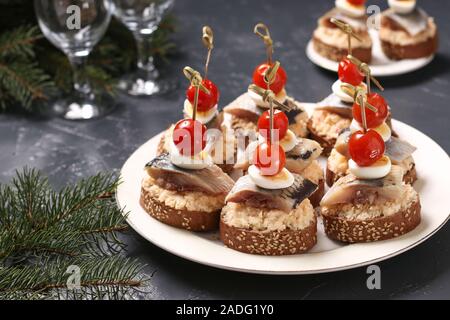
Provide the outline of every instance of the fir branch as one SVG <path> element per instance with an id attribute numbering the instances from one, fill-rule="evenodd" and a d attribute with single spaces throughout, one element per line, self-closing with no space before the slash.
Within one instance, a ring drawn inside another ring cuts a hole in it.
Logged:
<path id="1" fill-rule="evenodd" d="M 21 26 L 10 32 L 3 33 L 0 37 L 0 57 L 6 57 L 12 55 L 16 57 L 23 58 L 33 58 L 35 55 L 33 48 L 35 42 L 43 37 L 39 30 L 37 26 Z"/>
<path id="2" fill-rule="evenodd" d="M 101 174 L 82 180 L 74 186 L 66 187 L 58 192 L 53 191 L 49 185 L 47 179 L 43 179 L 38 171 L 26 169 L 22 172 L 18 172 L 17 177 L 12 180 L 12 187 L 6 186 L 0 189 L 0 221 L 4 227 L 0 233 L 0 261 L 7 256 L 23 255 L 25 252 L 58 253 L 71 256 L 75 256 L 88 252 L 94 252 L 101 248 L 105 247 L 115 252 L 123 246 L 112 234 L 118 230 L 122 231 L 126 228 L 123 212 L 110 200 L 103 196 L 115 191 L 118 181 L 112 174 Z"/>
<path id="3" fill-rule="evenodd" d="M 48 75 L 43 72 L 37 65 L 36 63 L 19 61 L 15 61 L 7 64 L 0 62 L 0 87 L 2 87 L 2 91 L 8 92 L 8 96 L 14 99 L 11 99 L 20 103 L 25 109 L 29 109 L 33 100 L 42 99 L 47 99 L 46 90 L 50 91 L 53 86 Z"/>
<path id="4" fill-rule="evenodd" d="M 53 190 L 48 181 L 39 171 L 32 169 L 25 169 L 15 175 L 10 184 L 0 184 L 0 299 L 77 299 L 130 298 L 132 293 L 144 284 L 141 272 L 142 266 L 135 261 L 128 260 L 119 255 L 125 246 L 118 238 L 117 233 L 127 229 L 124 212 L 119 209 L 112 198 L 119 182 L 115 175 L 103 173 L 81 180 L 73 186 L 67 186 L 58 191 Z M 67 290 L 67 268 L 72 265 L 78 266 L 82 273 L 80 288 L 73 291 Z"/>
<path id="5" fill-rule="evenodd" d="M 134 291 L 145 285 L 148 279 L 141 276 L 143 266 L 136 261 L 118 256 L 68 260 L 45 261 L 40 265 L 0 268 L 0 299 L 16 299 L 20 298 L 33 299 L 80 299 L 97 299 L 114 298 L 123 299 L 132 297 Z M 69 266 L 77 266 L 80 271 L 80 280 L 79 287 L 72 290 L 67 290 L 70 273 L 67 273 Z"/>
<path id="6" fill-rule="evenodd" d="M 48 76 L 40 69 L 39 69 L 35 63 L 23 63 L 20 61 L 17 61 L 7 64 L 0 62 L 0 85 L 12 96 L 26 108 L 29 108 L 32 101 L 36 99 L 45 99 L 46 97 L 44 91 L 51 86 L 51 82 Z"/>
<path id="7" fill-rule="evenodd" d="M 3 110 L 8 105 L 7 101 L 11 103 L 18 102 L 26 108 L 30 107 L 32 101 L 40 99 L 46 99 L 46 91 L 50 92 L 54 84 L 50 81 L 50 77 L 41 69 L 35 61 L 35 54 L 33 47 L 36 41 L 43 37 L 36 26 L 21 26 L 11 31 L 5 32 L 0 36 L 0 92 L 2 92 L 1 106 Z"/>
<path id="8" fill-rule="evenodd" d="M 99 91 L 106 91 L 108 94 L 113 95 L 115 94 L 115 87 L 117 79 L 111 77 L 111 75 L 105 69 L 100 68 L 102 67 L 91 65 L 87 65 L 85 72 L 87 77 L 90 81 L 94 90 Z"/>

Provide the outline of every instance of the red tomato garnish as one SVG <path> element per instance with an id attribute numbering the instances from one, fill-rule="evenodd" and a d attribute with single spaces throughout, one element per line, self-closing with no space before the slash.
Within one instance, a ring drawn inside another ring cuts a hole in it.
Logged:
<path id="1" fill-rule="evenodd" d="M 271 90 L 276 94 L 280 93 L 286 84 L 287 80 L 287 75 L 284 69 L 280 66 L 277 72 L 277 74 L 274 81 L 273 82 L 270 86 L 270 90 Z M 253 76 L 253 80 L 254 84 L 266 90 L 267 86 L 267 85 L 264 80 L 264 75 L 269 66 L 267 63 L 264 63 L 260 65 L 254 70 Z"/>
<path id="2" fill-rule="evenodd" d="M 202 84 L 210 91 L 210 95 L 200 90 L 199 91 L 198 103 L 197 107 L 197 111 L 204 112 L 208 111 L 215 106 L 218 102 L 220 95 L 220 93 L 216 85 L 212 81 L 207 79 L 203 79 Z M 194 103 L 195 93 L 196 89 L 194 86 L 190 86 L 186 92 L 186 96 L 189 101 L 193 106 Z"/>
<path id="3" fill-rule="evenodd" d="M 285 165 L 286 160 L 285 153 L 283 149 L 280 145 L 276 144 L 264 143 L 259 144 L 255 151 L 254 158 L 254 164 L 259 168 L 262 175 L 269 176 L 273 176 L 281 172 Z"/>
<path id="4" fill-rule="evenodd" d="M 273 126 L 275 137 L 278 137 L 278 141 L 279 140 L 283 139 L 286 135 L 288 129 L 289 123 L 288 118 L 285 113 L 279 110 L 274 110 L 274 117 Z M 265 111 L 260 117 L 258 121 L 258 131 L 266 140 L 270 140 L 270 111 Z"/>
<path id="5" fill-rule="evenodd" d="M 369 166 L 373 164 L 377 161 L 383 157 L 385 150 L 385 144 L 380 134 L 374 130 L 369 130 L 365 133 L 361 131 L 357 131 L 351 135 L 348 147 L 351 158 L 360 166 L 364 167 Z"/>
<path id="6" fill-rule="evenodd" d="M 364 80 L 364 76 L 359 70 L 357 66 L 348 59 L 344 57 L 339 64 L 338 73 L 339 78 L 342 82 L 352 84 L 350 85 L 356 86 L 360 85 L 363 80 Z"/>
<path id="7" fill-rule="evenodd" d="M 360 6 L 364 5 L 366 1 L 364 0 L 348 0 L 346 1 L 355 6 Z"/>
<path id="8" fill-rule="evenodd" d="M 377 112 L 372 111 L 367 108 L 365 108 L 367 123 L 368 128 L 376 128 L 384 122 L 388 116 L 388 107 L 387 103 L 384 98 L 380 95 L 376 93 L 372 93 L 368 95 L 367 102 L 376 108 Z M 358 103 L 354 103 L 353 108 L 353 116 L 356 121 L 362 125 L 362 121 L 361 108 Z"/>
<path id="9" fill-rule="evenodd" d="M 207 129 L 205 125 L 200 122 L 196 120 L 190 119 L 184 119 L 177 122 L 174 128 L 173 135 L 173 141 L 175 145 L 183 156 L 193 156 L 201 152 L 205 148 L 206 144 L 206 133 Z"/>

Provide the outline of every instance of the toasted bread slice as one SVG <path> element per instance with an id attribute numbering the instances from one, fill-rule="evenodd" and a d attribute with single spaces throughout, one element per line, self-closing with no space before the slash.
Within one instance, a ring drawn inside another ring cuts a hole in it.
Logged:
<path id="1" fill-rule="evenodd" d="M 141 190 L 140 203 L 143 209 L 152 217 L 162 222 L 171 226 L 192 231 L 207 231 L 218 230 L 220 214 L 221 209 L 210 212 L 199 210 L 188 210 L 187 208 L 179 209 L 164 202 L 158 200 L 158 198 L 151 194 L 146 188 L 142 187 Z"/>
<path id="2" fill-rule="evenodd" d="M 221 220 L 220 223 L 220 237 L 223 243 L 230 248 L 242 252 L 251 254 L 275 256 L 298 254 L 309 250 L 317 243 L 317 227 L 315 222 L 311 222 L 310 226 L 302 230 L 292 230 L 288 229 L 281 231 L 272 231 L 268 232 L 248 230 L 249 229 L 238 228 L 228 225 Z"/>
<path id="3" fill-rule="evenodd" d="M 331 22 L 331 18 L 336 18 L 340 20 L 341 10 L 336 7 L 326 13 L 318 19 L 318 27 L 313 31 L 312 40 L 315 51 L 321 55 L 331 60 L 339 62 L 348 55 L 347 44 L 347 38 L 346 34 Z M 367 19 L 369 18 L 365 15 L 359 18 L 354 19 L 359 21 L 356 26 L 352 24 L 353 30 L 361 41 L 355 41 L 353 44 L 353 50 L 352 55 L 364 62 L 369 63 L 372 58 L 372 41 L 367 28 Z"/>
<path id="4" fill-rule="evenodd" d="M 278 255 L 289 255 L 305 252 L 312 248 L 317 242 L 317 219 L 313 209 L 309 201 L 305 199 L 297 208 L 288 213 L 275 210 L 269 211 L 262 209 L 248 207 L 235 204 L 228 204 L 222 211 L 220 222 L 220 238 L 226 246 L 235 250 L 252 254 L 277 256 Z"/>
<path id="5" fill-rule="evenodd" d="M 415 59 L 423 58 L 428 57 L 436 53 L 438 46 L 438 33 L 435 36 L 423 42 L 418 43 L 404 46 L 386 41 L 381 40 L 382 49 L 385 54 L 388 58 L 392 60 Z"/>
<path id="6" fill-rule="evenodd" d="M 319 39 L 314 36 L 312 40 L 313 42 L 313 46 L 316 52 L 322 56 L 328 59 L 338 62 L 340 61 L 348 55 L 348 50 L 336 47 L 330 45 L 325 43 Z M 365 48 L 361 47 L 358 47 L 353 49 L 352 55 L 354 56 L 363 62 L 369 63 L 372 59 L 372 48 L 370 47 Z"/>
<path id="7" fill-rule="evenodd" d="M 381 21 L 380 38 L 382 49 L 386 56 L 392 60 L 413 59 L 428 57 L 436 53 L 439 45 L 439 37 L 437 28 L 435 23 L 431 19 L 428 23 L 428 27 L 420 33 L 414 36 L 410 34 L 407 30 L 392 19 L 386 15 L 382 15 Z M 398 39 L 402 38 L 404 42 L 402 44 Z M 394 32 L 398 34 L 397 36 L 393 36 Z"/>
<path id="8" fill-rule="evenodd" d="M 414 200 L 410 202 L 406 208 L 402 208 L 398 211 L 392 214 L 384 216 L 380 216 L 375 218 L 359 219 L 349 219 L 346 215 L 336 214 L 329 214 L 321 210 L 325 231 L 328 237 L 332 239 L 347 243 L 359 243 L 379 241 L 385 240 L 401 236 L 411 231 L 417 227 L 421 220 L 421 205 L 418 195 Z"/>

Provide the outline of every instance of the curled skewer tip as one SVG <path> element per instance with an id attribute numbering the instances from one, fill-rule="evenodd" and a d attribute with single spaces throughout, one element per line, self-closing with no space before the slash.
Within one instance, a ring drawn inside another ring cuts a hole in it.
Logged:
<path id="1" fill-rule="evenodd" d="M 270 32 L 268 28 L 265 24 L 261 23 L 259 23 L 255 25 L 254 29 L 254 33 L 260 37 L 262 38 L 266 47 L 267 60 L 270 65 L 272 63 L 273 47 L 273 41 L 271 37 Z"/>
<path id="2" fill-rule="evenodd" d="M 207 78 L 208 74 L 209 65 L 211 57 L 211 54 L 214 47 L 214 36 L 212 28 L 208 26 L 204 26 L 202 29 L 202 41 L 204 45 L 207 49 L 208 51 L 205 63 L 204 76 L 205 80 Z"/>
<path id="3" fill-rule="evenodd" d="M 271 46 L 273 45 L 273 41 L 271 37 L 270 32 L 267 26 L 263 23 L 259 23 L 255 25 L 254 29 L 254 33 L 261 37 L 267 46 Z"/>
<path id="4" fill-rule="evenodd" d="M 207 26 L 204 26 L 202 30 L 202 40 L 204 45 L 208 50 L 212 50 L 214 47 L 214 35 L 212 30 L 211 27 Z"/>

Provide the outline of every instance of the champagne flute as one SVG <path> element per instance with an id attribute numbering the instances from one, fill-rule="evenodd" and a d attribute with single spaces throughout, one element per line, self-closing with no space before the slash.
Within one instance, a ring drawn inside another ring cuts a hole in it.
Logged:
<path id="1" fill-rule="evenodd" d="M 94 93 L 84 71 L 87 59 L 94 46 L 98 43 L 105 33 L 111 18 L 110 3 L 106 0 L 33 0 L 39 25 L 45 37 L 54 45 L 65 53 L 68 58 L 73 69 L 74 77 L 74 89 L 71 94 L 55 102 L 53 106 L 53 111 L 67 119 L 74 120 L 80 120 L 96 118 L 104 115 L 112 110 L 115 104 L 110 96 L 105 93 Z"/>
<path id="2" fill-rule="evenodd" d="M 157 70 L 155 67 L 153 58 L 150 51 L 152 36 L 167 11 L 172 7 L 174 0 L 112 0 L 113 6 L 113 13 L 132 33 L 135 39 L 137 46 L 137 71 L 119 83 L 119 88 L 131 95 L 138 96 L 148 96 L 165 93 L 174 88 L 174 84 L 169 81 L 161 79 Z"/>

